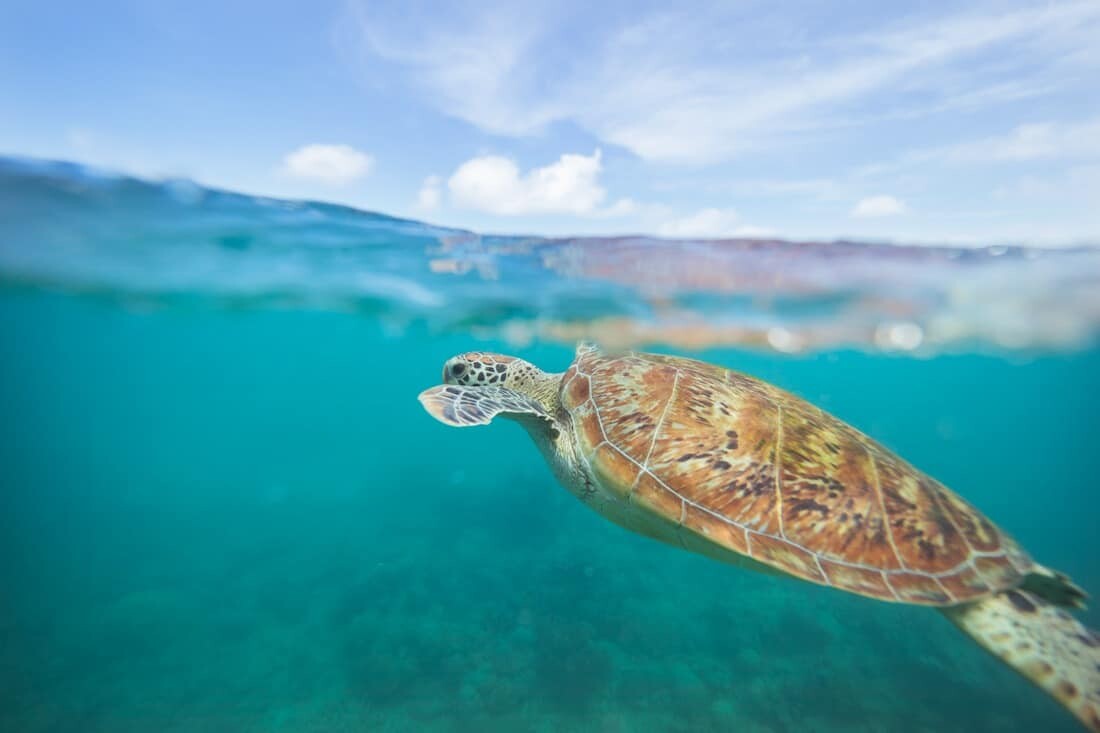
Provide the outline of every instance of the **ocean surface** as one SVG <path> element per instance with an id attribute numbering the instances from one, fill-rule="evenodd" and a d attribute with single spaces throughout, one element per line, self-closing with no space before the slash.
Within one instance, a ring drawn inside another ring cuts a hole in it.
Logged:
<path id="1" fill-rule="evenodd" d="M 1054 701 L 978 648 L 935 611 L 872 601 L 813 585 L 746 572 L 637 537 L 593 514 L 558 486 L 523 430 L 506 422 L 471 430 L 449 430 L 423 412 L 415 395 L 438 382 L 445 358 L 475 348 L 521 355 L 548 370 L 564 370 L 579 338 L 700 358 L 771 380 L 854 424 L 970 499 L 1039 559 L 1100 594 L 1100 252 L 1084 248 L 1044 251 L 1002 246 L 970 250 L 778 241 L 670 242 L 634 237 L 601 240 L 484 236 L 320 204 L 259 199 L 177 181 L 143 182 L 59 162 L 0 160 L 0 732 L 49 733 L 440 731 L 1076 731 L 1076 723 Z M 1100 627 L 1096 607 L 1082 616 Z"/>

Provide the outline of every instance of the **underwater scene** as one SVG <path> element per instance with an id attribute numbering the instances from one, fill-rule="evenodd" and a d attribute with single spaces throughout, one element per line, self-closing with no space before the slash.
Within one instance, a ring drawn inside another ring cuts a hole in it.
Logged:
<path id="1" fill-rule="evenodd" d="M 593 512 L 561 487 L 525 430 L 505 419 L 473 430 L 453 430 L 432 419 L 417 401 L 453 355 L 474 350 L 517 355 L 552 373 L 568 369 L 578 342 L 691 357 L 752 375 L 799 395 L 856 427 L 968 499 L 1042 564 L 1064 573 L 1093 597 L 1100 592 L 1100 449 L 1100 249 L 950 248 L 769 240 L 554 239 L 479 235 L 325 204 L 257 198 L 175 181 L 148 182 L 71 164 L 0 158 L 0 730 L 27 733 L 455 731 L 677 731 L 1078 731 L 1081 725 L 1055 701 L 927 607 L 885 602 L 714 561 L 626 531 Z M 1076 615 L 1090 628 L 1100 627 L 1096 603 Z"/>

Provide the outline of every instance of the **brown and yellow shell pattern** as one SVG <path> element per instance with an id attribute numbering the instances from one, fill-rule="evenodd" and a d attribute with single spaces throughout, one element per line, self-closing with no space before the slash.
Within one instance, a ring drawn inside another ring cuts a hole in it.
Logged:
<path id="1" fill-rule="evenodd" d="M 748 376 L 692 360 L 647 354 L 611 355 L 583 350 L 562 379 L 562 404 L 572 417 L 580 451 L 596 475 L 628 501 L 672 522 L 683 546 L 696 550 L 701 540 L 799 578 L 882 600 L 929 605 L 952 605 L 1019 585 L 1033 563 L 1019 547 L 971 505 L 870 438 L 796 396 Z"/>

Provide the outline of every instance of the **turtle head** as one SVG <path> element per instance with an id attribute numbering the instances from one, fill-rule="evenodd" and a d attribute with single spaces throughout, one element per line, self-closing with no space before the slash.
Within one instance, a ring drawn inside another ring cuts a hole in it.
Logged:
<path id="1" fill-rule="evenodd" d="M 444 384 L 424 391 L 418 397 L 429 413 L 444 423 L 455 426 L 487 424 L 496 414 L 523 420 L 532 414 L 540 419 L 528 423 L 528 427 L 535 426 L 538 432 L 555 439 L 560 431 L 553 424 L 560 404 L 558 393 L 562 374 L 547 374 L 526 360 L 500 354 L 481 352 L 465 352 L 445 361 L 442 377 Z M 545 430 L 549 423 L 551 430 Z"/>
<path id="2" fill-rule="evenodd" d="M 442 375 L 444 384 L 473 388 L 499 387 L 535 401 L 540 405 L 545 413 L 551 415 L 556 414 L 560 404 L 558 395 L 562 375 L 545 372 L 529 362 L 516 357 L 495 353 L 474 351 L 456 355 L 445 362 Z"/>
<path id="3" fill-rule="evenodd" d="M 544 373 L 531 363 L 518 358 L 501 354 L 474 351 L 456 355 L 445 362 L 442 375 L 444 383 L 468 386 L 500 385 L 521 392 Z"/>

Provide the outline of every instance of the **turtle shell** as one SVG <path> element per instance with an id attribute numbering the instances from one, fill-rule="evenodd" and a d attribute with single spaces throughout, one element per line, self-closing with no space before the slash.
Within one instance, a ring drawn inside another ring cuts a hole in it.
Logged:
<path id="1" fill-rule="evenodd" d="M 600 483 L 620 500 L 665 523 L 684 547 L 711 555 L 733 553 L 792 576 L 882 600 L 928 605 L 952 605 L 1019 585 L 1034 564 L 1016 543 L 960 497 L 854 428 L 793 395 L 752 377 L 693 360 L 632 352 L 615 356 L 583 348 L 562 379 L 562 404 L 572 418 L 581 454 Z"/>

